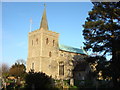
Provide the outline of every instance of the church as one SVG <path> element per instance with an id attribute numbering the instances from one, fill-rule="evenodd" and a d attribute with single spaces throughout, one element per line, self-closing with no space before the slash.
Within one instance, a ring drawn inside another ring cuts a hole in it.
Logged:
<path id="1" fill-rule="evenodd" d="M 44 6 L 44 9 L 40 25 L 40 28 L 31 32 L 29 32 L 28 37 L 28 54 L 27 63 L 27 67 L 26 71 L 28 72 L 32 69 L 36 72 L 43 72 L 48 75 L 55 79 L 62 79 L 66 80 L 72 78 L 83 80 L 84 80 L 85 76 L 88 71 L 88 66 L 84 59 L 87 55 L 83 49 L 76 48 L 64 45 L 59 44 L 59 38 L 60 34 L 56 32 L 49 30 L 48 25 L 46 14 L 46 9 Z"/>

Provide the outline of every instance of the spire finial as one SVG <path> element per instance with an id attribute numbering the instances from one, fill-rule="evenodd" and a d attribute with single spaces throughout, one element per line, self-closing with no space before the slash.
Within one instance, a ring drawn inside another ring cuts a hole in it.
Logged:
<path id="1" fill-rule="evenodd" d="M 44 3 L 44 8 L 46 8 L 46 3 Z"/>

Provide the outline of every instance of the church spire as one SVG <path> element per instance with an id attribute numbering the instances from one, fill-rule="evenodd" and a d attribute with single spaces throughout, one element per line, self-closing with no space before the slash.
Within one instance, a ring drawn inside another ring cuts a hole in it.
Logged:
<path id="1" fill-rule="evenodd" d="M 46 4 L 44 4 L 44 10 L 41 22 L 40 26 L 40 30 L 42 28 L 46 30 L 48 30 L 48 24 L 46 14 Z"/>

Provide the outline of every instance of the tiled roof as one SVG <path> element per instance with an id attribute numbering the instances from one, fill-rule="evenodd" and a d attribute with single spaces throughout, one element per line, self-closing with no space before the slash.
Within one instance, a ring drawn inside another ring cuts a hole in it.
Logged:
<path id="1" fill-rule="evenodd" d="M 64 51 L 76 53 L 82 54 L 86 54 L 84 50 L 82 49 L 80 49 L 69 46 L 59 44 L 59 49 Z"/>

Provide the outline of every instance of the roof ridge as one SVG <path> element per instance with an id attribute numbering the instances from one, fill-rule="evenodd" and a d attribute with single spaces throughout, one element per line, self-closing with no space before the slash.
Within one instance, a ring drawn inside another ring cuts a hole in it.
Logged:
<path id="1" fill-rule="evenodd" d="M 60 45 L 69 47 L 77 49 L 82 49 L 80 48 L 79 48 L 67 45 L 59 44 Z"/>

